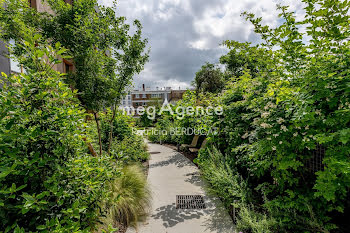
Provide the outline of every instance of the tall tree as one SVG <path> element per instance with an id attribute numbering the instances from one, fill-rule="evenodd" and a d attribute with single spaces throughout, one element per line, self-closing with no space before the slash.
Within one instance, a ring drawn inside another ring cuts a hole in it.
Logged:
<path id="1" fill-rule="evenodd" d="M 197 93 L 203 93 L 207 92 L 212 93 L 216 93 L 220 92 L 223 88 L 225 83 L 223 78 L 223 74 L 219 67 L 215 66 L 214 64 L 206 63 L 206 64 L 201 67 L 201 68 L 196 74 L 195 81 L 194 79 L 193 85 L 195 86 Z"/>
<path id="2" fill-rule="evenodd" d="M 97 0 L 75 0 L 73 5 L 68 4 L 61 0 L 46 0 L 55 14 L 41 13 L 29 7 L 27 2 L 19 0 L 3 0 L 8 7 L 0 10 L 2 37 L 6 39 L 13 39 L 18 43 L 22 39 L 16 22 L 20 21 L 42 32 L 43 36 L 52 44 L 59 42 L 63 47 L 67 48 L 73 60 L 76 69 L 68 75 L 66 81 L 74 89 L 78 90 L 78 97 L 81 103 L 87 111 L 93 114 L 96 122 L 99 136 L 100 154 L 102 153 L 101 133 L 99 123 L 98 112 L 110 107 L 114 109 L 124 91 L 125 87 L 129 85 L 134 74 L 140 72 L 148 58 L 148 53 L 144 51 L 147 44 L 147 40 L 142 39 L 141 32 L 142 27 L 139 21 L 134 21 L 135 33 L 131 34 L 129 25 L 125 23 L 125 17 L 119 17 L 116 12 L 117 6 L 115 1 L 113 7 L 98 6 Z M 16 53 L 21 53 L 20 49 L 16 49 Z"/>
<path id="3" fill-rule="evenodd" d="M 222 44 L 231 50 L 225 55 L 220 58 L 220 63 L 226 66 L 226 74 L 225 72 L 226 79 L 233 77 L 237 78 L 243 75 L 245 71 L 248 71 L 253 78 L 257 76 L 260 73 L 266 71 L 272 61 L 272 53 L 266 49 L 261 47 L 258 45 L 253 46 L 248 42 L 242 43 L 235 41 L 231 41 L 227 40 Z"/>

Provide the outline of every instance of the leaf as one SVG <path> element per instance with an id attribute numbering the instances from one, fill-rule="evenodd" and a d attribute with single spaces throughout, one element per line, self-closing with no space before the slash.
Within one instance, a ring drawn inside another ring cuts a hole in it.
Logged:
<path id="1" fill-rule="evenodd" d="M 35 202 L 37 200 L 35 198 L 27 193 L 23 193 L 22 196 L 23 198 L 27 200 L 27 202 L 31 203 L 31 204 Z"/>
<path id="2" fill-rule="evenodd" d="M 27 184 L 23 184 L 25 185 L 22 185 L 16 189 L 16 192 L 21 190 L 25 188 L 26 186 L 27 188 Z"/>
<path id="3" fill-rule="evenodd" d="M 350 139 L 350 129 L 344 129 L 340 131 L 340 140 L 339 138 L 340 142 L 342 142 L 344 144 L 346 144 Z"/>
<path id="4" fill-rule="evenodd" d="M 8 77 L 6 73 L 2 72 L 1 71 L 1 76 L 2 76 L 6 78 Z"/>
<path id="5" fill-rule="evenodd" d="M 27 214 L 25 213 L 29 212 L 30 209 L 26 208 L 22 208 L 21 211 L 22 214 Z"/>
<path id="6" fill-rule="evenodd" d="M 4 178 L 11 173 L 12 170 L 10 168 L 6 168 L 8 169 L 0 173 L 0 179 Z"/>
<path id="7" fill-rule="evenodd" d="M 47 191 L 45 191 L 41 193 L 36 196 L 37 199 L 42 199 L 44 197 L 49 195 L 50 193 Z"/>
<path id="8" fill-rule="evenodd" d="M 44 225 L 41 225 L 37 226 L 37 229 L 40 230 L 45 230 L 46 228 L 46 226 Z"/>

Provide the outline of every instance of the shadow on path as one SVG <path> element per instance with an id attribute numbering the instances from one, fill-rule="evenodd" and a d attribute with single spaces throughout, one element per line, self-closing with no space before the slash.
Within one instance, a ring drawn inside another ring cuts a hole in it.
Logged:
<path id="1" fill-rule="evenodd" d="M 206 210 L 192 210 L 176 209 L 175 204 L 174 202 L 172 205 L 167 205 L 156 209 L 156 213 L 151 216 L 152 218 L 157 219 L 161 219 L 163 222 L 163 226 L 167 228 L 173 227 L 177 224 L 185 221 L 186 220 L 194 219 L 198 219 L 206 213 Z"/>
<path id="2" fill-rule="evenodd" d="M 191 162 L 184 158 L 180 153 L 176 152 L 175 152 L 166 160 L 162 160 L 162 161 L 151 164 L 150 167 L 151 168 L 159 167 L 168 166 L 172 164 L 174 164 L 179 168 L 181 168 L 187 166 L 192 166 Z"/>
<path id="3" fill-rule="evenodd" d="M 192 184 L 198 186 L 202 186 L 200 187 L 204 186 L 204 183 L 201 177 L 199 172 L 192 172 L 194 173 L 190 173 L 186 174 L 186 177 L 185 182 L 188 182 Z"/>

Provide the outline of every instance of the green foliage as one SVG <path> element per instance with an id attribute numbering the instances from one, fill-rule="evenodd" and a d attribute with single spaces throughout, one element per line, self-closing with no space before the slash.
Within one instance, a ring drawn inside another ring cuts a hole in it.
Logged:
<path id="1" fill-rule="evenodd" d="M 157 122 L 154 129 L 148 132 L 148 137 L 151 142 L 162 142 L 178 144 L 185 143 L 191 143 L 194 132 L 200 132 L 203 134 L 209 134 L 210 130 L 213 130 L 213 122 L 217 117 L 213 111 L 213 108 L 220 107 L 220 105 L 214 94 L 206 93 L 207 94 L 199 93 L 198 96 L 196 91 L 188 91 L 183 95 L 183 99 L 179 101 L 174 105 L 170 105 L 162 112 L 158 112 Z M 206 111 L 207 107 L 209 107 L 212 115 L 208 115 Z M 186 133 L 182 132 L 186 129 Z"/>
<path id="2" fill-rule="evenodd" d="M 107 210 L 101 209 L 99 204 L 110 195 L 109 185 L 121 174 L 113 159 L 104 155 L 98 158 L 90 156 L 82 139 L 86 137 L 85 110 L 80 108 L 74 92 L 64 83 L 61 75 L 50 68 L 57 62 L 56 55 L 64 55 L 65 50 L 57 43 L 54 48 L 44 43 L 40 35 L 28 29 L 25 33 L 25 39 L 19 48 L 26 52 L 18 60 L 23 64 L 31 63 L 31 67 L 26 67 L 26 74 L 14 75 L 5 78 L 4 86 L 0 93 L 1 122 L 0 127 L 0 165 L 1 169 L 0 178 L 0 230 L 23 232 L 35 231 L 54 232 L 69 232 L 86 231 L 92 228 L 100 215 Z"/>
<path id="3" fill-rule="evenodd" d="M 149 153 L 147 152 L 147 148 L 145 143 L 143 137 L 139 135 L 134 134 L 132 135 L 123 139 L 124 140 L 118 141 L 114 141 L 112 145 L 111 151 L 111 155 L 115 157 L 118 160 L 120 160 L 127 163 L 134 162 L 143 162 L 148 160 L 149 158 Z"/>
<path id="4" fill-rule="evenodd" d="M 240 231 L 244 232 L 261 233 L 268 233 L 277 232 L 279 228 L 278 229 L 278 224 L 276 220 L 272 218 L 267 216 L 266 214 L 262 214 L 256 211 L 254 211 L 252 207 L 241 205 L 239 209 L 237 221 L 237 230 Z"/>
<path id="5" fill-rule="evenodd" d="M 47 1 L 54 14 L 49 14 L 46 12 L 38 12 L 34 9 L 28 7 L 28 2 L 19 0 L 5 0 L 6 8 L 1 8 L 0 13 L 1 19 L 2 37 L 7 40 L 12 39 L 17 42 L 21 41 L 22 37 L 20 24 L 35 28 L 37 31 L 41 31 L 46 40 L 54 44 L 58 42 L 67 49 L 72 57 L 75 69 L 66 81 L 73 87 L 79 91 L 79 99 L 86 109 L 97 111 L 101 110 L 105 107 L 111 106 L 118 101 L 126 86 L 130 85 L 133 75 L 141 71 L 145 63 L 148 59 L 148 54 L 143 53 L 148 40 L 142 40 L 141 35 L 142 26 L 137 20 L 134 22 L 135 30 L 134 34 L 129 33 L 130 26 L 125 23 L 125 17 L 116 17 L 116 6 L 112 7 L 107 7 L 99 6 L 96 0 L 75 0 L 73 5 L 67 4 L 62 0 L 49 0 Z M 18 54 L 24 51 L 16 48 Z"/>
<path id="6" fill-rule="evenodd" d="M 145 176 L 142 170 L 139 166 L 135 165 L 128 166 L 124 167 L 121 171 L 123 175 L 121 179 L 117 179 L 114 183 L 111 184 L 111 190 L 112 188 L 111 197 L 107 200 L 112 200 L 105 203 L 106 207 L 104 208 L 109 210 L 105 217 L 100 218 L 104 225 L 102 229 L 118 220 L 118 222 L 124 226 L 132 226 L 136 227 L 137 223 L 141 221 L 147 214 L 149 210 L 151 197 L 150 193 Z"/>
<path id="7" fill-rule="evenodd" d="M 348 2 L 332 1 L 305 1 L 307 14 L 303 20 L 298 22 L 286 7 L 280 6 L 282 23 L 276 30 L 261 25 L 261 19 L 256 19 L 252 14 L 245 14 L 255 27 L 255 31 L 260 34 L 264 42 L 258 46 L 230 42 L 231 50 L 222 60 L 235 77 L 226 87 L 226 90 L 220 98 L 224 106 L 224 118 L 217 121 L 220 134 L 212 139 L 223 153 L 227 164 L 247 181 L 247 187 L 251 190 L 253 199 L 247 203 L 264 207 L 270 217 L 281 223 L 281 230 L 303 232 L 307 230 L 314 232 L 327 232 L 335 228 L 334 212 L 342 212 L 346 207 L 344 201 L 349 194 L 350 180 L 349 174 L 350 152 L 348 137 L 350 123 L 349 119 L 349 41 L 343 39 L 350 36 L 348 11 L 350 6 Z M 325 154 L 322 163 L 323 168 L 315 172 L 309 169 L 308 164 L 313 154 L 320 148 L 325 148 Z M 245 211 L 241 213 L 254 223 L 256 218 Z M 307 27 L 306 33 L 301 32 L 300 27 Z M 260 220 L 266 223 L 266 219 L 259 217 Z M 227 196 L 222 193 L 222 197 L 226 200 Z M 254 231 L 252 225 L 249 230 Z M 312 38 L 306 43 L 307 38 Z M 247 63 L 246 67 L 241 65 Z"/>
<path id="8" fill-rule="evenodd" d="M 225 157 L 215 147 L 209 148 L 200 150 L 198 157 L 195 161 L 199 166 L 201 170 L 203 176 L 210 184 L 211 190 L 219 196 L 222 200 L 226 208 L 230 209 L 234 203 L 239 202 L 245 203 L 251 198 L 248 190 L 246 186 L 246 182 L 234 171 L 230 167 L 227 163 Z"/>
<path id="9" fill-rule="evenodd" d="M 133 119 L 124 112 L 120 110 L 117 110 L 114 118 L 111 117 L 112 111 L 109 110 L 105 113 L 100 114 L 103 148 L 106 152 L 109 145 L 110 129 L 110 120 L 113 119 L 112 143 L 110 153 L 114 158 L 125 163 L 138 162 L 143 162 L 148 160 L 149 156 L 145 143 L 142 136 L 138 135 L 132 125 Z"/>
<path id="10" fill-rule="evenodd" d="M 106 113 L 102 113 L 100 117 L 101 124 L 102 138 L 102 142 L 105 150 L 107 151 L 108 146 L 109 144 L 110 130 L 110 120 L 113 119 L 112 137 L 114 140 L 121 141 L 128 137 L 132 137 L 133 135 L 133 131 L 131 125 L 132 120 L 130 116 L 128 116 L 121 111 L 117 110 L 114 118 L 111 117 L 112 113 L 109 109 Z"/>
<path id="11" fill-rule="evenodd" d="M 141 127 L 151 127 L 155 125 L 161 117 L 159 113 L 162 106 L 162 99 L 160 98 L 154 98 L 149 102 L 148 102 L 146 107 L 144 107 L 148 109 L 148 111 L 145 111 L 145 114 L 142 114 L 137 120 L 137 125 Z"/>
<path id="12" fill-rule="evenodd" d="M 243 76 L 244 72 L 247 71 L 254 77 L 263 72 L 267 70 L 273 60 L 271 51 L 260 47 L 259 45 L 253 46 L 249 42 L 242 43 L 235 41 L 225 41 L 223 44 L 230 50 L 227 55 L 220 57 L 220 63 L 226 66 L 226 71 L 225 76 L 229 78 L 234 77 L 239 77 Z"/>
<path id="13" fill-rule="evenodd" d="M 224 87 L 225 81 L 224 81 L 222 72 L 219 68 L 212 64 L 208 63 L 206 63 L 206 64 L 202 66 L 200 70 L 196 73 L 195 81 L 193 83 L 195 87 L 197 93 L 216 93 L 221 92 L 221 91 Z"/>
<path id="14" fill-rule="evenodd" d="M 149 127 L 153 125 L 154 123 L 154 121 L 147 115 L 149 114 L 143 114 L 143 116 L 142 114 L 138 120 L 137 124 L 142 127 Z"/>
<path id="15" fill-rule="evenodd" d="M 2 33 L 0 37 L 6 40 L 13 39 L 16 46 L 14 50 L 15 54 L 20 55 L 26 52 L 17 46 L 23 38 L 22 28 L 30 27 L 41 33 L 45 39 L 53 45 L 59 43 L 68 50 L 74 65 L 74 71 L 70 72 L 65 82 L 78 91 L 76 94 L 84 108 L 94 114 L 99 137 L 100 155 L 102 151 L 101 133 L 97 113 L 109 107 L 115 108 L 124 92 L 125 88 L 131 84 L 133 76 L 141 71 L 148 58 L 148 52 L 144 53 L 148 40 L 142 39 L 142 26 L 138 20 L 134 21 L 135 32 L 131 34 L 129 25 L 125 23 L 125 17 L 117 17 L 116 6 L 110 7 L 99 6 L 97 0 L 75 0 L 73 5 L 67 4 L 62 0 L 46 0 L 53 14 L 39 12 L 29 7 L 28 1 L 18 0 L 4 0 L 5 8 L 0 8 L 0 25 Z M 31 64 L 28 60 L 27 67 Z"/>

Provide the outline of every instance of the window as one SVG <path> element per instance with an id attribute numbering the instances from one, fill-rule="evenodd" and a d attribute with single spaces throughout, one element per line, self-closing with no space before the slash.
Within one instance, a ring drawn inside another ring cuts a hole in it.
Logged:
<path id="1" fill-rule="evenodd" d="M 67 73 L 72 72 L 73 70 L 73 64 L 70 62 L 64 59 L 63 60 L 64 68 L 64 72 Z"/>
<path id="2" fill-rule="evenodd" d="M 72 71 L 72 66 L 66 63 L 65 64 L 65 73 L 68 73 Z"/>
<path id="3" fill-rule="evenodd" d="M 156 94 L 152 94 L 152 98 L 161 98 L 162 94 L 158 94 L 160 93 Z"/>
<path id="4" fill-rule="evenodd" d="M 70 66 L 67 64 L 65 64 L 65 73 L 68 73 L 70 70 Z"/>
<path id="5" fill-rule="evenodd" d="M 142 98 L 147 98 L 147 95 L 145 94 L 143 94 Z"/>
<path id="6" fill-rule="evenodd" d="M 136 93 L 135 98 L 140 98 L 140 96 L 141 95 L 137 94 Z"/>

